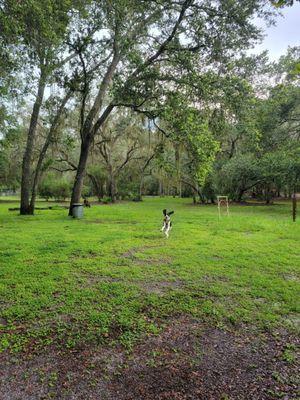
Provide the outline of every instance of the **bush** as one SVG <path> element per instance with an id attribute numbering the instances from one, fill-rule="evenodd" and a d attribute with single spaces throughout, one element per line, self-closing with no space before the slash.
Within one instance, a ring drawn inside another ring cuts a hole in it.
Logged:
<path id="1" fill-rule="evenodd" d="M 107 196 L 104 196 L 102 199 L 102 203 L 107 204 L 111 203 L 112 201 L 111 197 Z"/>
<path id="2" fill-rule="evenodd" d="M 82 191 L 82 197 L 84 198 L 91 197 L 93 193 L 92 192 L 91 187 L 84 185 Z"/>
<path id="3" fill-rule="evenodd" d="M 45 198 L 48 202 L 49 198 L 53 198 L 56 200 L 64 200 L 68 197 L 69 197 L 71 192 L 70 187 L 70 185 L 68 181 L 62 178 L 49 177 L 41 182 L 39 189 L 39 195 L 43 198 Z"/>
<path id="4" fill-rule="evenodd" d="M 54 187 L 54 198 L 57 200 L 64 200 L 68 197 L 70 196 L 70 186 L 68 181 L 61 179 L 63 180 L 56 181 Z"/>
<path id="5" fill-rule="evenodd" d="M 132 201 L 137 202 L 138 202 L 142 201 L 142 197 L 139 195 L 135 195 L 137 196 L 132 197 Z"/>
<path id="6" fill-rule="evenodd" d="M 39 195 L 47 201 L 51 198 L 53 194 L 52 189 L 52 182 L 49 180 L 43 180 L 40 184 L 38 189 Z"/>

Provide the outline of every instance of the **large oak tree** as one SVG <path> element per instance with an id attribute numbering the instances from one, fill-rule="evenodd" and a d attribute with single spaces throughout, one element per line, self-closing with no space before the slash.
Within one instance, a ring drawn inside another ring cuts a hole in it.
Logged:
<path id="1" fill-rule="evenodd" d="M 265 6 L 269 2 L 261 0 L 245 0 L 241 1 L 221 0 L 213 2 L 198 0 L 161 1 L 157 0 L 138 1 L 132 0 L 121 0 L 111 1 L 94 1 L 92 5 L 96 16 L 93 24 L 97 27 L 95 36 L 105 38 L 105 46 L 99 47 L 98 53 L 102 55 L 103 62 L 95 83 L 89 82 L 91 108 L 87 106 L 87 101 L 82 101 L 81 146 L 80 156 L 72 192 L 71 205 L 80 201 L 81 193 L 91 144 L 102 126 L 115 107 L 122 106 L 130 107 L 141 112 L 154 106 L 156 110 L 163 107 L 164 101 L 171 91 L 181 91 L 193 101 L 201 102 L 201 93 L 206 80 L 200 78 L 212 70 L 216 70 L 224 76 L 229 59 L 234 58 L 237 51 L 248 46 L 261 35 L 253 23 L 254 15 L 267 16 Z M 86 93 L 82 98 L 87 99 Z"/>

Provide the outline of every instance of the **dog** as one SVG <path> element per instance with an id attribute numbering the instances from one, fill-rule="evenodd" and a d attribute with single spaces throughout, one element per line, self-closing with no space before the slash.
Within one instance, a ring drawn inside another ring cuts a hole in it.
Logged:
<path id="1" fill-rule="evenodd" d="M 163 219 L 163 225 L 161 231 L 165 231 L 164 232 L 167 238 L 169 237 L 169 232 L 172 227 L 172 223 L 171 220 L 170 215 L 174 214 L 174 211 L 167 212 L 167 211 L 165 208 L 163 211 L 164 218 Z"/>
<path id="2" fill-rule="evenodd" d="M 88 199 L 84 198 L 84 207 L 86 207 L 90 208 L 91 206 L 91 205 Z"/>

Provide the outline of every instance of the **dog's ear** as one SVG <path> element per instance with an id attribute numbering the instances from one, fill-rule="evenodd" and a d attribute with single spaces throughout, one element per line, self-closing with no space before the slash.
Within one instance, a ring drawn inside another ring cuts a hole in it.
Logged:
<path id="1" fill-rule="evenodd" d="M 165 208 L 163 211 L 163 215 L 166 216 L 167 214 L 167 210 Z"/>
<path id="2" fill-rule="evenodd" d="M 169 216 L 175 213 L 173 212 L 175 211 L 172 211 L 168 212 L 168 214 Z"/>

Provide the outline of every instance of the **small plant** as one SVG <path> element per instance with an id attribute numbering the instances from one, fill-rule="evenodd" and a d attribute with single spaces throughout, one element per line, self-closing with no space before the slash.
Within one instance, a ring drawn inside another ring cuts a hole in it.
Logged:
<path id="1" fill-rule="evenodd" d="M 102 203 L 104 204 L 108 204 L 112 202 L 112 201 L 111 197 L 107 196 L 104 196 L 102 199 Z"/>
<path id="2" fill-rule="evenodd" d="M 282 356 L 282 359 L 287 362 L 289 363 L 293 363 L 294 362 L 296 357 L 295 354 L 295 350 L 296 352 L 295 346 L 291 344 L 287 344 Z"/>

